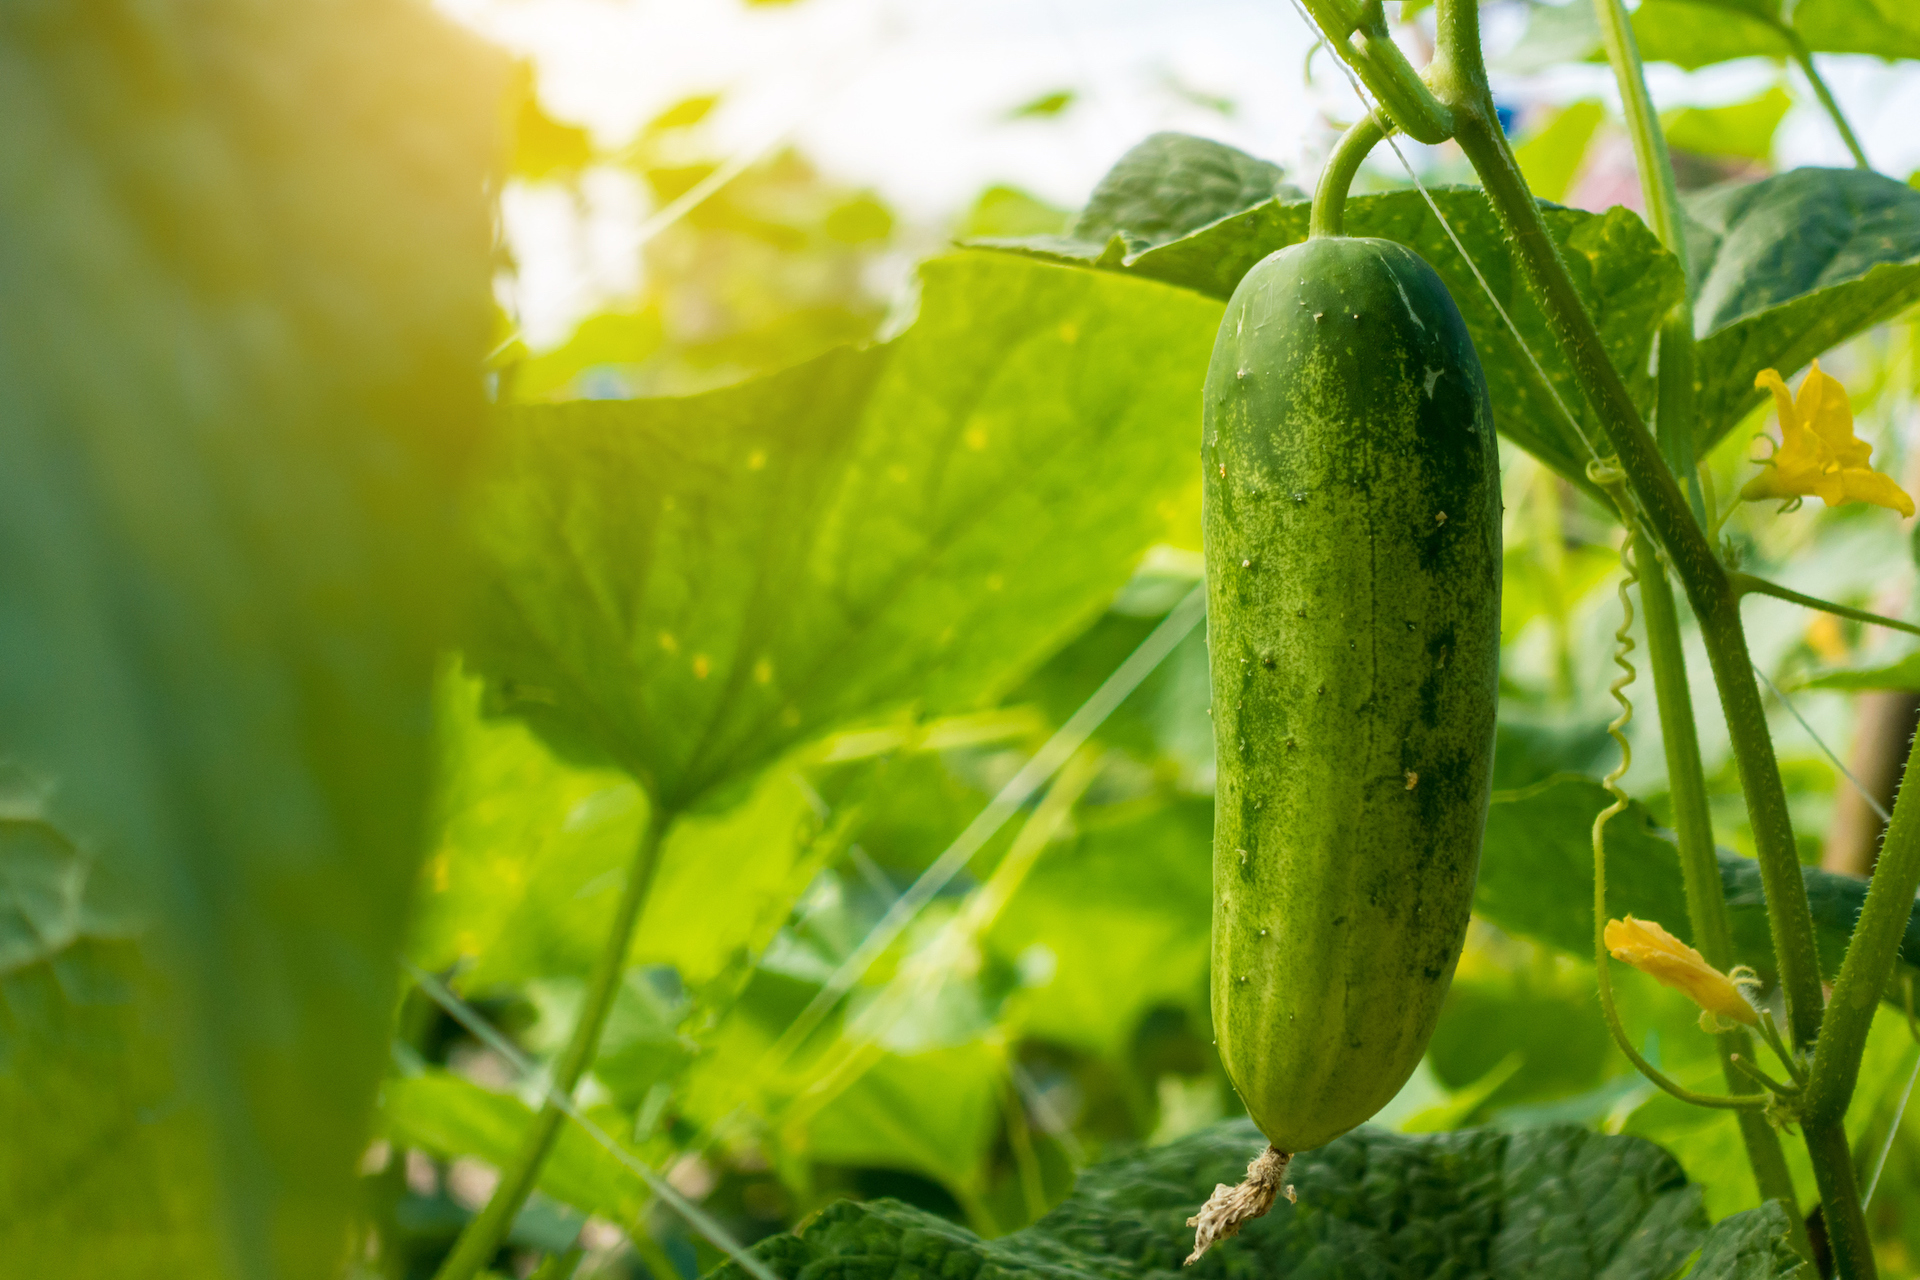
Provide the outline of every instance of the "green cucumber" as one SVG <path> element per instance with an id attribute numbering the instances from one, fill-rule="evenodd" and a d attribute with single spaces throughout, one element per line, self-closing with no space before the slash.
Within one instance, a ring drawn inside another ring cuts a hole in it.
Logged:
<path id="1" fill-rule="evenodd" d="M 1364 1122 L 1395 1096 L 1423 1055 L 1464 942 L 1487 811 L 1496 713 L 1502 515 L 1495 434 L 1484 379 L 1462 318 L 1436 273 L 1412 251 L 1392 241 L 1321 236 L 1271 254 L 1246 274 L 1229 301 L 1207 376 L 1202 449 L 1209 647 L 1218 775 L 1215 825 L 1212 1008 L 1217 1047 L 1251 1116 L 1280 1153 L 1316 1148 Z"/>

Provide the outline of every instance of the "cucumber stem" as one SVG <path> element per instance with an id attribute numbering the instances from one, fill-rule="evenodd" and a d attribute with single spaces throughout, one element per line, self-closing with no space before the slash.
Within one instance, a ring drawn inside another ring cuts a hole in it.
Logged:
<path id="1" fill-rule="evenodd" d="M 1369 112 L 1343 133 L 1323 168 L 1311 204 L 1309 238 L 1344 235 L 1344 206 L 1351 185 L 1360 165 L 1372 148 L 1388 135 L 1375 112 Z"/>

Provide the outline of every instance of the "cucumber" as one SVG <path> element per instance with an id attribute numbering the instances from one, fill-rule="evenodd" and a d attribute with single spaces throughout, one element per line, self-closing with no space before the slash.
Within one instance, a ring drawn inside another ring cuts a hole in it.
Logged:
<path id="1" fill-rule="evenodd" d="M 1384 240 L 1319 236 L 1266 257 L 1242 279 L 1227 307 L 1206 382 L 1202 455 L 1210 662 L 1217 763 L 1211 994 L 1215 1036 L 1229 1075 L 1254 1120 L 1281 1154 L 1318 1147 L 1364 1122 L 1395 1095 L 1422 1057 L 1463 945 L 1488 807 L 1497 693 L 1502 520 L 1496 442 L 1484 379 L 1462 318 L 1436 273 L 1409 248 Z"/>

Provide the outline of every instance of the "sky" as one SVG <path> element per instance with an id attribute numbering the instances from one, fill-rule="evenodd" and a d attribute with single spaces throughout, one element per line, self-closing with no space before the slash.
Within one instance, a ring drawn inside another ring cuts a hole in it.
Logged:
<path id="1" fill-rule="evenodd" d="M 542 103 L 557 118 L 588 125 L 602 145 L 616 146 L 661 109 L 695 93 L 722 93 L 710 130 L 723 153 L 745 156 L 791 141 L 839 180 L 871 187 L 911 221 L 947 221 L 988 185 L 1007 182 L 1071 209 L 1117 156 L 1151 131 L 1172 129 L 1208 135 L 1282 163 L 1306 187 L 1335 135 L 1330 121 L 1357 115 L 1353 90 L 1329 57 L 1319 56 L 1305 75 L 1312 37 L 1290 0 L 804 0 L 752 7 L 739 0 L 438 0 L 441 10 L 535 64 Z M 584 223 L 572 195 L 550 189 L 509 191 L 503 214 L 521 269 L 515 300 L 527 339 L 536 348 L 556 343 L 593 307 L 634 291 L 639 267 L 634 233 L 648 212 L 644 196 L 625 175 L 603 172 L 586 185 Z M 1908 126 L 1920 108 L 1920 72 L 1858 57 L 1824 57 L 1821 65 L 1879 169 L 1903 177 L 1920 164 L 1920 134 Z M 1740 101 L 1783 79 L 1779 67 L 1749 59 L 1688 75 L 1668 66 L 1649 67 L 1650 87 L 1660 107 Z M 1797 103 L 1777 134 L 1778 163 L 1845 165 L 1847 153 L 1801 83 L 1786 79 Z M 1496 80 L 1496 94 L 1518 108 L 1615 95 L 1609 70 L 1594 66 Z M 1516 39 L 1523 23 L 1516 5 L 1492 3 L 1484 21 L 1490 56 Z M 1059 89 L 1077 95 L 1065 112 L 1046 119 L 1011 119 L 1012 109 Z M 1232 102 L 1230 115 L 1202 103 L 1208 96 Z M 1372 163 L 1396 164 L 1383 150 Z"/>

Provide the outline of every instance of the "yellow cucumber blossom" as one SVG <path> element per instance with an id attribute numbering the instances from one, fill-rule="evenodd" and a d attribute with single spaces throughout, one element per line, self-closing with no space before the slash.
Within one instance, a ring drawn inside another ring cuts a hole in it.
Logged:
<path id="1" fill-rule="evenodd" d="M 1717 1030 L 1719 1018 L 1758 1026 L 1758 1016 L 1742 988 L 1755 982 L 1752 972 L 1743 966 L 1726 975 L 1708 963 L 1699 952 L 1673 936 L 1656 922 L 1639 920 L 1630 915 L 1623 920 L 1608 920 L 1604 932 L 1604 942 L 1612 956 L 1652 976 L 1664 985 L 1678 989 L 1703 1008 L 1702 1026 L 1709 1030 Z"/>
<path id="2" fill-rule="evenodd" d="M 1893 479 L 1872 469 L 1868 461 L 1872 447 L 1855 436 L 1853 417 L 1844 384 L 1823 372 L 1815 360 L 1794 398 L 1777 370 L 1765 368 L 1757 376 L 1754 385 L 1772 391 L 1783 439 L 1760 473 L 1742 488 L 1740 496 L 1746 500 L 1822 498 L 1829 507 L 1857 501 L 1883 506 L 1911 518 L 1915 512 L 1914 502 Z"/>

